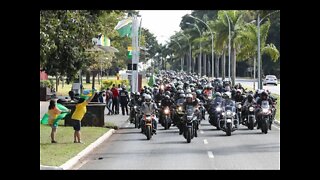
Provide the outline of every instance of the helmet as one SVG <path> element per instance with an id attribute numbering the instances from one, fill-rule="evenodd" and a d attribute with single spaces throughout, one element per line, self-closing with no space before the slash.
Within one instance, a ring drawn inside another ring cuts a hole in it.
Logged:
<path id="1" fill-rule="evenodd" d="M 136 96 L 140 96 L 140 93 L 138 92 L 135 93 Z"/>
<path id="2" fill-rule="evenodd" d="M 225 92 L 224 94 L 224 98 L 229 98 L 230 100 L 231 96 L 231 93 L 229 92 Z"/>
<path id="3" fill-rule="evenodd" d="M 188 98 L 192 98 L 193 97 L 192 94 L 189 93 L 184 97 Z"/>
<path id="4" fill-rule="evenodd" d="M 146 102 L 150 102 L 151 101 L 151 97 L 148 93 L 146 96 L 145 94 L 145 100 Z"/>
<path id="5" fill-rule="evenodd" d="M 185 92 L 187 93 L 191 93 L 191 89 L 188 88 L 188 90 L 187 88 Z"/>
<path id="6" fill-rule="evenodd" d="M 169 95 L 165 95 L 165 99 L 170 99 L 170 96 Z"/>
<path id="7" fill-rule="evenodd" d="M 215 95 L 217 97 L 221 97 L 221 93 L 220 92 L 216 92 Z"/>
<path id="8" fill-rule="evenodd" d="M 170 96 L 171 95 L 170 91 L 166 91 L 165 94 L 166 95 Z"/>
<path id="9" fill-rule="evenodd" d="M 264 90 L 261 94 L 261 97 L 266 96 L 267 98 L 268 94 L 266 91 L 265 92 Z"/>
<path id="10" fill-rule="evenodd" d="M 250 93 L 247 97 L 249 101 L 252 101 L 253 99 L 253 95 L 251 94 Z"/>
<path id="11" fill-rule="evenodd" d="M 179 94 L 183 94 L 185 92 L 181 89 L 176 92 Z"/>
<path id="12" fill-rule="evenodd" d="M 179 95 L 179 98 L 185 98 L 186 97 L 185 94 L 183 94 L 183 93 Z"/>

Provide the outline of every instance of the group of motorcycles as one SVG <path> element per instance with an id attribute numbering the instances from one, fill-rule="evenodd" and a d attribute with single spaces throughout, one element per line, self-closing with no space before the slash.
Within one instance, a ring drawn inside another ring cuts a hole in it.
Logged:
<path id="1" fill-rule="evenodd" d="M 199 125 L 205 117 L 206 111 L 209 115 L 209 123 L 218 129 L 223 131 L 229 136 L 242 125 L 246 126 L 252 131 L 256 126 L 265 134 L 271 129 L 271 125 L 275 116 L 275 105 L 277 99 L 273 98 L 273 105 L 266 100 L 261 101 L 261 107 L 254 103 L 244 106 L 246 100 L 248 95 L 254 96 L 258 99 L 261 92 L 254 94 L 239 86 L 238 87 L 241 91 L 242 101 L 235 102 L 235 92 L 239 91 L 236 87 L 232 87 L 230 81 L 226 80 L 224 81 L 216 79 L 210 81 L 206 78 L 191 74 L 182 73 L 173 71 L 161 71 L 156 77 L 156 84 L 152 87 L 144 87 L 141 92 L 131 94 L 131 100 L 129 104 L 130 110 L 130 122 L 134 124 L 136 128 L 140 128 L 141 132 L 145 134 L 149 141 L 156 132 L 156 130 L 154 122 L 158 122 L 166 130 L 173 126 L 178 126 L 180 135 L 183 135 L 189 144 L 193 138 L 198 136 Z M 152 114 L 145 114 L 141 111 L 141 107 L 145 101 L 146 95 L 152 98 L 151 103 L 154 103 L 157 107 Z M 165 98 L 166 102 L 162 104 Z M 191 98 L 193 102 L 189 102 Z"/>

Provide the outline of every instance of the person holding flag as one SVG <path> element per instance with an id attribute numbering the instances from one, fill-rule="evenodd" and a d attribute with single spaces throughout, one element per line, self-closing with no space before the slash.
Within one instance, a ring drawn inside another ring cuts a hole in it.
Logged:
<path id="1" fill-rule="evenodd" d="M 64 116 L 58 117 L 61 113 L 70 113 L 71 111 L 71 110 L 66 108 L 63 106 L 59 104 L 61 109 L 57 108 L 56 105 L 56 101 L 54 100 L 50 100 L 50 103 L 48 109 L 49 109 L 47 113 L 48 119 L 48 125 L 50 125 L 52 129 L 51 134 L 51 143 L 57 143 L 56 139 L 55 141 L 55 136 L 57 131 L 58 123 L 59 120 L 63 118 L 66 114 Z M 44 118 L 45 120 L 45 117 Z"/>
<path id="2" fill-rule="evenodd" d="M 75 132 L 74 133 L 74 143 L 83 143 L 81 140 L 81 135 L 80 131 L 81 127 L 81 120 L 82 120 L 84 116 L 87 111 L 87 109 L 86 107 L 91 100 L 92 100 L 96 93 L 94 92 L 94 88 L 90 94 L 92 96 L 84 96 L 83 94 L 76 105 L 74 113 L 73 113 L 71 118 L 73 122 L 73 127 Z"/>

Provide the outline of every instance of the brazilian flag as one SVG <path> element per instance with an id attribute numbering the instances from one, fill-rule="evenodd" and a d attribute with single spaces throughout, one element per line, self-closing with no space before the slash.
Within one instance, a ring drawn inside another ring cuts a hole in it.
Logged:
<path id="1" fill-rule="evenodd" d="M 153 74 L 149 79 L 148 84 L 148 86 L 153 87 L 153 86 L 155 83 L 155 78 Z"/>
<path id="2" fill-rule="evenodd" d="M 63 112 L 59 114 L 55 120 L 54 119 L 53 125 L 57 126 L 59 121 L 62 119 L 64 119 L 67 114 L 69 114 L 69 113 L 65 111 L 68 111 L 68 108 L 67 108 L 61 104 L 59 103 L 57 103 L 57 108 L 61 111 Z M 49 115 L 47 113 L 45 114 L 44 115 L 41 120 L 41 124 L 48 124 Z"/>

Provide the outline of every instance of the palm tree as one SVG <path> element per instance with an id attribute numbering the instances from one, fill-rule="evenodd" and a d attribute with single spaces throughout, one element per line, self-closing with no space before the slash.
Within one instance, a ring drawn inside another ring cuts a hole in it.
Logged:
<path id="1" fill-rule="evenodd" d="M 239 59 L 249 59 L 253 58 L 254 64 L 254 69 L 256 65 L 256 63 L 255 65 L 257 54 L 258 39 L 257 36 L 257 27 L 256 25 L 251 23 L 247 23 L 239 33 L 238 37 L 234 40 L 241 43 L 242 41 L 242 46 L 238 54 Z M 280 56 L 279 52 L 276 47 L 271 43 L 266 45 L 266 41 L 268 34 L 270 26 L 270 22 L 269 20 L 260 26 L 260 40 L 261 50 L 262 54 L 265 54 L 271 57 L 272 60 L 274 61 L 278 60 L 279 56 Z M 255 73 L 254 76 L 255 78 Z"/>
<path id="2" fill-rule="evenodd" d="M 233 11 L 219 11 L 218 13 L 218 17 L 215 23 L 213 28 L 215 29 L 217 42 L 220 44 L 216 44 L 216 45 L 220 46 L 215 48 L 221 49 L 221 45 L 223 47 L 224 43 L 228 41 L 229 32 L 229 28 L 228 17 L 230 21 L 231 42 L 231 76 L 232 84 L 236 83 L 235 82 L 236 72 L 236 56 L 237 52 L 240 47 L 240 42 L 236 42 L 235 40 L 241 30 L 242 26 L 244 22 L 242 18 L 243 14 L 243 11 L 231 10 Z"/>

